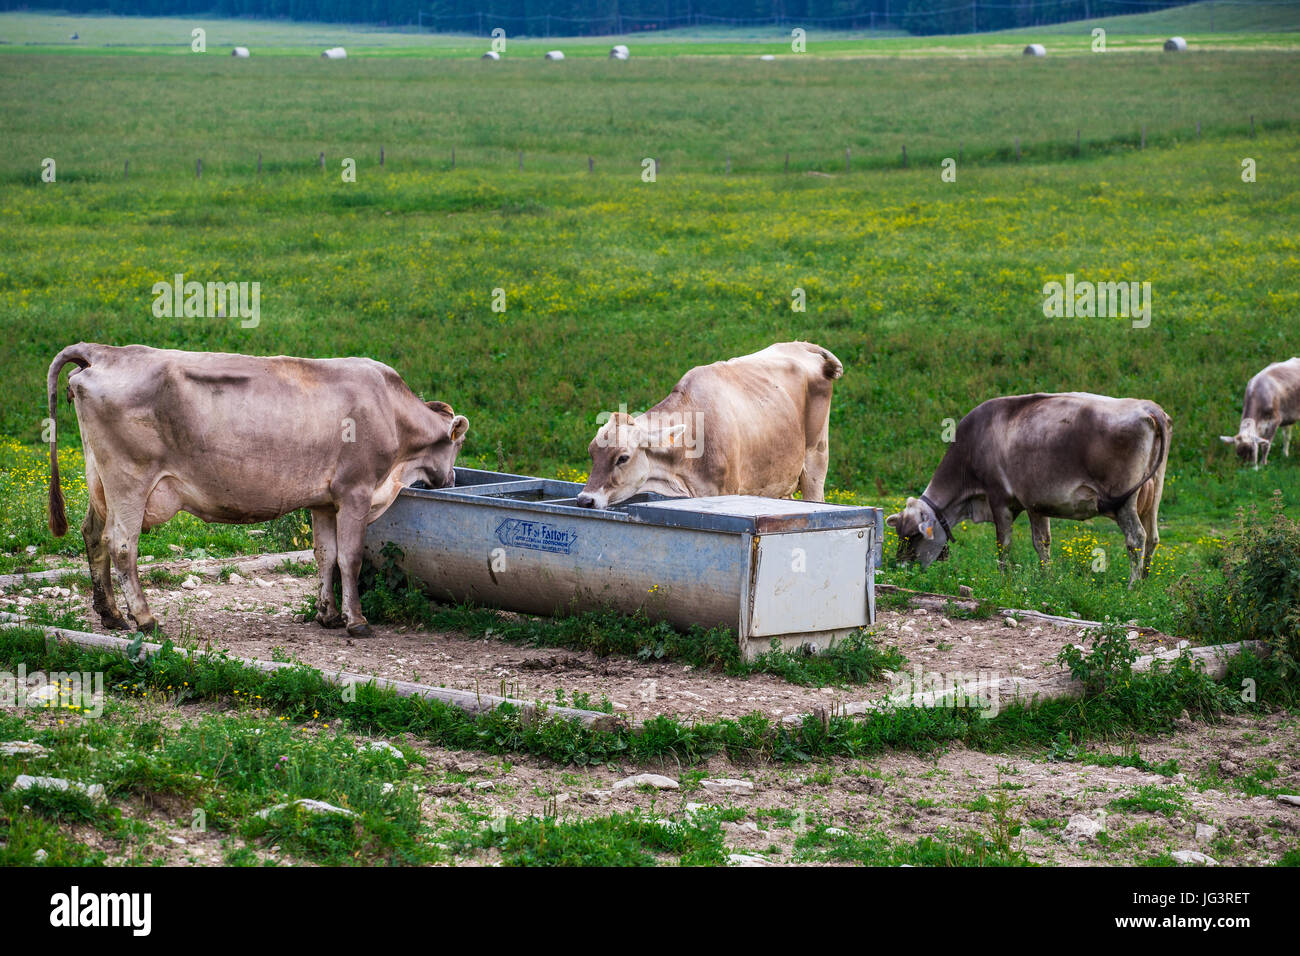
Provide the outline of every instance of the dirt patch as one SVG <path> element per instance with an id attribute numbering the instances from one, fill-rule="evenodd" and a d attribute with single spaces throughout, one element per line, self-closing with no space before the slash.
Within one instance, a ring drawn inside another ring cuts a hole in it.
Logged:
<path id="1" fill-rule="evenodd" d="M 316 591 L 316 578 L 269 575 L 230 584 L 211 571 L 196 587 L 146 588 L 151 607 L 172 640 L 229 651 L 232 655 L 267 660 L 297 660 L 331 673 L 341 670 L 464 690 L 554 702 L 562 691 L 567 703 L 586 694 L 586 705 L 596 707 L 607 697 L 615 711 L 640 721 L 660 714 L 708 720 L 760 711 L 774 719 L 877 698 L 890 691 L 891 683 L 827 687 L 802 687 L 771 676 L 732 677 L 682 664 L 513 645 L 488 638 L 374 625 L 371 638 L 357 639 L 302 619 L 303 602 Z M 908 660 L 906 671 L 1040 678 L 1059 672 L 1054 659 L 1064 645 L 1084 641 L 1086 630 L 1027 620 L 1009 627 L 1001 617 L 984 620 L 951 619 L 930 610 L 880 611 L 874 631 L 881 646 L 896 646 Z M 103 632 L 86 593 L 71 593 L 95 632 Z M 1143 654 L 1163 646 L 1161 637 L 1138 637 L 1134 642 Z"/>
<path id="2" fill-rule="evenodd" d="M 436 816 L 464 803 L 487 816 L 504 811 L 515 817 L 551 813 L 571 819 L 634 809 L 661 816 L 689 813 L 695 805 L 724 806 L 735 819 L 724 825 L 731 852 L 757 855 L 772 863 L 839 862 L 797 845 L 802 835 L 825 825 L 842 830 L 849 840 L 882 833 L 893 843 L 910 843 L 927 836 L 953 842 L 972 832 L 987 840 L 997 831 L 995 803 L 1002 793 L 1003 814 L 1018 830 L 1009 845 L 1032 862 L 1050 865 L 1120 865 L 1167 860 L 1167 855 L 1182 850 L 1200 851 L 1222 865 L 1267 865 L 1300 844 L 1300 808 L 1279 802 L 1274 793 L 1300 791 L 1300 718 L 1273 714 L 1262 718 L 1234 718 L 1212 727 L 1189 724 L 1168 738 L 1142 738 L 1089 755 L 1093 760 L 1139 753 L 1150 763 L 1177 758 L 1179 772 L 1167 775 L 1127 767 L 1048 761 L 1044 755 L 987 754 L 958 747 L 932 758 L 906 754 L 886 754 L 866 760 L 839 759 L 801 766 L 742 766 L 717 758 L 699 768 L 655 767 L 555 768 L 528 758 L 504 762 L 478 754 L 449 752 L 405 741 L 428 757 L 431 776 L 444 781 L 426 791 L 426 811 Z M 1244 776 L 1215 785 L 1220 752 L 1232 752 L 1256 771 L 1279 768 L 1267 794 L 1255 794 Z M 617 780 L 645 768 L 679 779 L 680 790 L 611 789 Z M 745 778 L 753 784 L 753 794 L 719 796 L 705 788 L 701 778 Z M 1069 823 L 1079 817 L 1103 826 L 1092 836 L 1076 836 Z"/>

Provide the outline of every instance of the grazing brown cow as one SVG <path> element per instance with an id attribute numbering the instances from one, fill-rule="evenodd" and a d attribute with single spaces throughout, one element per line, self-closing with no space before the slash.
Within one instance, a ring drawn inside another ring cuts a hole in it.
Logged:
<path id="1" fill-rule="evenodd" d="M 422 481 L 435 488 L 454 484 L 454 461 L 468 430 L 468 420 L 443 402 L 422 402 L 390 367 L 365 358 L 309 359 L 163 350 L 136 345 L 121 347 L 82 343 L 61 350 L 48 372 L 49 415 L 55 417 L 59 373 L 69 362 L 79 367 L 68 376 L 68 399 L 74 404 L 84 445 L 89 506 L 82 528 L 94 589 L 94 607 L 106 628 L 129 627 L 114 600 L 110 570 L 117 569 L 130 615 L 141 631 L 156 628 L 137 575 L 137 549 L 139 534 L 185 510 L 208 522 L 245 523 L 269 520 L 300 508 L 311 508 L 315 555 L 321 578 L 318 622 L 362 636 L 370 633 L 358 600 L 357 585 L 365 527 L 387 509 L 403 486 Z M 66 533 L 67 524 L 53 433 L 51 439 L 50 529 L 57 537 Z M 336 564 L 342 578 L 343 611 L 340 615 L 333 587 Z"/>
<path id="2" fill-rule="evenodd" d="M 590 476 L 576 503 L 582 507 L 605 508 L 645 491 L 676 497 L 699 497 L 739 494 L 789 498 L 799 489 L 807 501 L 822 501 L 829 458 L 828 421 L 833 382 L 844 372 L 840 361 L 826 349 L 804 342 L 775 344 L 757 353 L 694 368 L 683 376 L 665 399 L 640 416 L 612 413 L 589 446 L 592 462 Z"/>
<path id="3" fill-rule="evenodd" d="M 1275 434 L 1282 429 L 1283 454 L 1288 457 L 1292 427 L 1300 418 L 1300 356 L 1285 361 L 1271 364 L 1252 378 L 1246 388 L 1242 416 L 1238 433 L 1234 436 L 1220 436 L 1223 442 L 1233 444 L 1238 455 L 1242 460 L 1252 462 L 1257 470 L 1261 464 L 1266 465 Z M 1261 447 L 1263 451 L 1262 462 L 1260 456 Z"/>
<path id="4" fill-rule="evenodd" d="M 1044 564 L 1050 560 L 1050 517 L 1084 520 L 1100 515 L 1111 517 L 1123 529 L 1131 565 L 1130 587 L 1147 574 L 1159 538 L 1158 516 L 1171 435 L 1171 420 L 1159 405 L 1147 400 L 1114 398 L 1085 393 L 1036 394 L 994 398 L 981 404 L 958 423 L 956 435 L 921 498 L 908 498 L 904 510 L 885 519 L 900 535 L 899 560 L 919 560 L 923 568 L 946 553 L 952 526 L 964 520 L 995 523 L 1000 565 L 1005 568 L 1013 522 L 1021 511 L 1028 512 L 1034 546 Z"/>

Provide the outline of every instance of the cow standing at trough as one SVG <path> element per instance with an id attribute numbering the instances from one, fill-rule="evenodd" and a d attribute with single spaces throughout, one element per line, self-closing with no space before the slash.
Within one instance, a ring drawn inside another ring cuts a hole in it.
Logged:
<path id="1" fill-rule="evenodd" d="M 908 498 L 902 511 L 885 519 L 899 533 L 899 561 L 919 560 L 923 568 L 946 553 L 954 525 L 964 520 L 995 523 L 1000 566 L 1005 570 L 1013 523 L 1021 511 L 1028 512 L 1034 547 L 1044 565 L 1050 561 L 1050 517 L 1085 520 L 1101 515 L 1113 518 L 1123 531 L 1131 565 L 1130 588 L 1149 571 L 1151 557 L 1159 541 L 1158 517 L 1172 429 L 1170 417 L 1155 402 L 1082 393 L 1037 394 L 994 398 L 979 405 L 959 422 L 954 438 L 921 498 Z"/>
<path id="2" fill-rule="evenodd" d="M 1274 437 L 1281 429 L 1283 441 L 1283 454 L 1288 457 L 1292 427 L 1300 418 L 1300 357 L 1294 357 L 1286 361 L 1271 364 L 1252 378 L 1246 388 L 1241 421 L 1236 436 L 1220 436 L 1223 442 L 1233 444 L 1238 455 L 1244 461 L 1251 461 L 1257 470 L 1262 463 L 1266 466 Z M 1259 460 L 1262 446 L 1264 460 Z"/>
<path id="3" fill-rule="evenodd" d="M 801 490 L 804 500 L 822 502 L 829 457 L 828 422 L 833 382 L 843 374 L 842 363 L 828 350 L 808 342 L 777 343 L 757 353 L 694 368 L 685 374 L 665 399 L 640 416 L 613 412 L 588 447 L 592 460 L 590 476 L 576 503 L 583 507 L 606 508 L 644 491 L 675 497 L 699 497 L 738 494 L 786 498 Z"/>
<path id="4" fill-rule="evenodd" d="M 311 510 L 315 556 L 321 579 L 318 621 L 325 627 L 345 626 L 354 637 L 370 633 L 359 603 L 357 584 L 365 528 L 388 508 L 403 486 L 422 481 L 435 488 L 454 485 L 454 461 L 468 430 L 468 420 L 443 402 L 422 402 L 390 367 L 365 358 L 314 359 L 251 356 L 81 343 L 64 349 L 53 359 L 47 378 L 50 419 L 55 418 L 59 374 L 67 363 L 78 366 L 68 378 L 68 398 L 74 405 L 83 440 L 89 505 L 82 528 L 93 585 L 93 604 L 105 628 L 129 628 L 114 599 L 110 570 L 117 570 L 129 613 L 141 631 L 157 627 L 138 579 L 137 554 L 139 534 L 185 510 L 208 522 L 245 523 L 269 520 L 303 507 Z M 56 537 L 67 533 L 67 521 L 58 470 L 56 435 L 50 434 L 49 528 Z M 334 591 L 335 566 L 342 577 L 343 611 L 340 615 Z"/>

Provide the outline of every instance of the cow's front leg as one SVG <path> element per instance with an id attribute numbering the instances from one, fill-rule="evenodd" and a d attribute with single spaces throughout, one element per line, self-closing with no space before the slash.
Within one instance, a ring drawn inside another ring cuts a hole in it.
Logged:
<path id="1" fill-rule="evenodd" d="M 990 502 L 990 508 L 996 532 L 996 546 L 999 569 L 1001 573 L 1006 573 L 1012 544 L 1012 527 L 1015 517 L 1007 506 Z"/>
<path id="2" fill-rule="evenodd" d="M 1045 515 L 1030 511 L 1029 516 L 1033 544 L 1043 567 L 1048 567 L 1051 562 L 1051 541 L 1050 518 Z"/>
<path id="3" fill-rule="evenodd" d="M 112 588 L 112 564 L 104 533 L 106 521 L 90 506 L 82 525 L 82 534 L 86 549 L 93 590 L 92 607 L 100 618 L 102 626 L 108 629 L 130 630 L 130 625 L 117 606 Z"/>
<path id="4" fill-rule="evenodd" d="M 338 554 L 336 535 L 336 512 L 332 506 L 311 509 L 313 537 L 313 550 L 321 585 L 318 598 L 317 623 L 326 628 L 336 628 L 344 626 L 345 621 L 338 608 L 334 585 Z"/>
<path id="5" fill-rule="evenodd" d="M 1289 450 L 1291 441 L 1292 431 L 1295 425 L 1289 425 L 1282 429 L 1282 444 L 1284 457 L 1289 457 Z"/>
<path id="6" fill-rule="evenodd" d="M 370 508 L 370 498 L 367 494 L 362 500 L 341 504 L 336 516 L 336 535 L 339 571 L 341 576 L 343 597 L 343 613 L 349 636 L 370 637 L 371 631 L 360 607 L 358 579 L 362 558 L 366 521 Z"/>
<path id="7" fill-rule="evenodd" d="M 157 629 L 158 623 L 149 608 L 138 575 L 138 539 L 142 529 L 142 509 L 123 512 L 116 512 L 109 515 L 106 524 L 107 545 L 131 617 L 140 631 L 148 632 Z"/>
<path id="8" fill-rule="evenodd" d="M 1115 519 L 1125 536 L 1126 546 L 1130 561 L 1131 572 L 1129 586 L 1130 590 L 1136 585 L 1141 576 L 1147 535 L 1137 510 L 1137 495 L 1133 494 L 1115 514 Z"/>

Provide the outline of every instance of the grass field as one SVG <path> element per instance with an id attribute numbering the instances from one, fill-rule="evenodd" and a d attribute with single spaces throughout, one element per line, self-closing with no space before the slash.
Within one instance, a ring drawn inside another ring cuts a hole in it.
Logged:
<path id="1" fill-rule="evenodd" d="M 1265 24 L 1284 49 L 1233 49 L 1174 58 L 1129 52 L 1036 61 L 948 55 L 948 45 L 991 43 L 997 36 L 906 41 L 926 56 L 794 59 L 776 66 L 721 57 L 563 63 L 428 60 L 463 40 L 383 36 L 384 56 L 331 63 L 286 57 L 60 55 L 42 51 L 0 57 L 0 123 L 8 147 L 0 157 L 0 325 L 10 362 L 0 390 L 7 568 L 30 563 L 25 549 L 77 551 L 43 532 L 44 469 L 36 443 L 45 414 L 44 373 L 53 352 L 76 339 L 274 354 L 365 354 L 394 365 L 418 391 L 450 401 L 473 422 L 462 462 L 547 474 L 581 474 L 598 411 L 654 403 L 688 367 L 798 337 L 832 348 L 847 366 L 833 403 L 831 485 L 839 499 L 894 505 L 922 489 L 943 451 L 942 426 L 993 394 L 1075 389 L 1154 398 L 1174 417 L 1174 438 L 1157 580 L 1131 595 L 1123 591 L 1123 545 L 1112 524 L 1057 525 L 1058 571 L 1040 575 L 1021 527 L 1018 575 L 997 576 L 987 527 L 965 539 L 949 565 L 889 578 L 935 590 L 970 582 L 1007 604 L 1172 622 L 1168 584 L 1214 553 L 1239 508 L 1280 490 L 1288 509 L 1300 498 L 1300 459 L 1281 458 L 1259 474 L 1241 469 L 1216 436 L 1234 431 L 1245 381 L 1266 364 L 1300 351 L 1300 159 L 1300 70 L 1277 17 Z M 182 271 L 187 278 L 261 282 L 263 319 L 255 330 L 221 318 L 155 319 L 152 284 Z M 1149 329 L 1118 319 L 1045 319 L 1041 287 L 1070 273 L 1083 279 L 1151 282 L 1154 308 Z M 221 552 L 270 542 L 180 521 L 157 542 Z M 61 27 L 51 18 L 0 15 L 0 36 L 17 43 Z M 157 38 L 172 28 L 164 21 L 112 21 L 121 35 Z M 294 42 L 337 42 L 335 28 L 292 26 Z M 1113 555 L 1110 573 L 1089 572 L 1092 545 Z M 75 455 L 75 420 L 61 410 L 61 443 Z M 956 183 L 940 181 L 940 160 L 958 159 Z M 843 39 L 870 54 L 893 39 Z M 657 182 L 641 181 L 646 156 L 660 160 Z M 340 180 L 344 157 L 357 160 L 357 183 Z M 41 182 L 43 158 L 57 160 L 57 182 Z M 807 292 L 807 312 L 790 310 L 795 287 Z M 1245 157 L 1257 161 L 1257 182 L 1241 181 Z M 506 312 L 490 309 L 495 288 L 506 290 Z"/>
<path id="2" fill-rule="evenodd" d="M 462 35 L 421 33 L 414 27 L 396 29 L 362 26 L 210 18 L 155 18 L 7 13 L 0 14 L 0 52 L 31 52 L 189 55 L 194 27 L 205 29 L 208 50 L 226 54 L 236 45 L 251 47 L 255 57 L 317 55 L 325 47 L 343 45 L 351 56 L 460 58 L 478 56 L 488 48 L 487 38 Z M 1233 2 L 1205 2 L 1154 12 L 971 35 L 916 37 L 898 29 L 858 32 L 808 29 L 806 54 L 815 57 L 920 56 L 952 53 L 999 56 L 1019 52 L 1027 41 L 1042 42 L 1051 54 L 1090 54 L 1094 27 L 1107 30 L 1107 48 L 1158 51 L 1166 36 L 1183 34 L 1197 49 L 1257 46 L 1295 46 L 1300 24 L 1300 1 L 1272 0 L 1256 4 Z M 790 28 L 693 27 L 610 37 L 510 37 L 506 57 L 539 59 L 545 50 L 562 48 L 570 58 L 605 57 L 614 42 L 629 44 L 635 57 L 783 55 L 792 53 Z"/>

